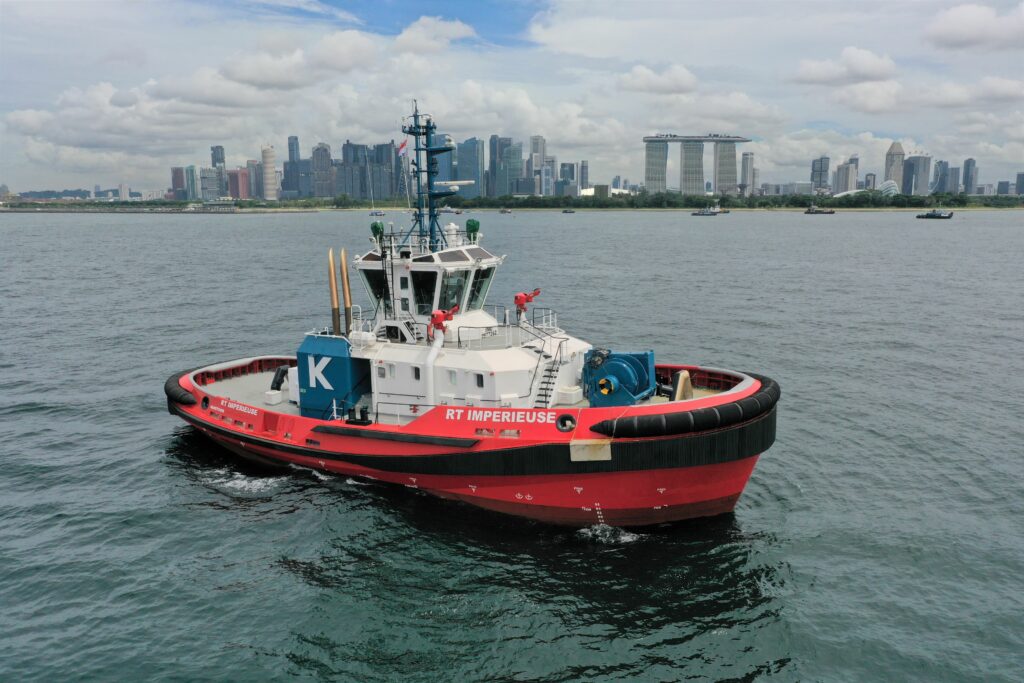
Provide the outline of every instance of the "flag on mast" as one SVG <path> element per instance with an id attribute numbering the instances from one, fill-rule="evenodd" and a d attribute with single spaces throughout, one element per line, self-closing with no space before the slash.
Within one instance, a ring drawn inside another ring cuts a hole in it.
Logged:
<path id="1" fill-rule="evenodd" d="M 397 154 L 399 157 L 407 155 L 407 144 L 408 140 L 406 138 L 401 144 L 398 149 Z"/>

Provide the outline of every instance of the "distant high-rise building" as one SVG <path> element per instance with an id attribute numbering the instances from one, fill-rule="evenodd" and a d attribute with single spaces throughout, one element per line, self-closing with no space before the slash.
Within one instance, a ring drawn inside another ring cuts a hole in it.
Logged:
<path id="1" fill-rule="evenodd" d="M 218 168 L 200 168 L 200 195 L 202 200 L 207 201 L 219 199 L 222 195 L 221 193 L 220 180 L 221 175 Z"/>
<path id="2" fill-rule="evenodd" d="M 334 179 L 332 173 L 333 169 L 330 145 L 320 141 L 312 150 L 311 162 L 313 191 L 313 196 L 322 198 L 331 197 L 335 195 Z"/>
<path id="3" fill-rule="evenodd" d="M 199 184 L 199 180 L 196 167 L 194 165 L 185 166 L 185 181 L 186 199 L 190 201 L 194 201 L 200 198 Z"/>
<path id="4" fill-rule="evenodd" d="M 714 159 L 713 170 L 714 190 L 718 195 L 733 194 L 737 191 L 736 142 L 715 142 L 713 151 Z"/>
<path id="5" fill-rule="evenodd" d="M 293 163 L 298 162 L 301 158 L 299 140 L 297 136 L 288 136 L 288 161 Z"/>
<path id="6" fill-rule="evenodd" d="M 814 189 L 819 190 L 826 189 L 829 185 L 829 169 L 830 159 L 826 155 L 812 161 L 810 180 Z"/>
<path id="7" fill-rule="evenodd" d="M 518 180 L 523 177 L 523 148 L 522 143 L 511 143 L 503 149 L 496 171 L 496 179 L 495 196 L 503 196 L 518 193 Z"/>
<path id="8" fill-rule="evenodd" d="M 956 194 L 960 192 L 960 183 L 961 169 L 958 167 L 951 167 L 949 170 L 947 186 L 945 191 L 951 194 Z"/>
<path id="9" fill-rule="evenodd" d="M 559 180 L 569 181 L 575 183 L 577 174 L 576 171 L 576 165 L 573 163 L 568 163 L 564 162 L 560 164 L 559 171 Z"/>
<path id="10" fill-rule="evenodd" d="M 740 191 L 743 196 L 750 196 L 754 188 L 754 154 L 750 152 L 745 152 L 742 154 L 740 182 L 739 187 Z"/>
<path id="11" fill-rule="evenodd" d="M 884 180 L 893 180 L 899 188 L 903 188 L 903 172 L 905 156 L 902 145 L 898 141 L 894 141 L 890 146 L 885 157 Z"/>
<path id="12" fill-rule="evenodd" d="M 130 200 L 130 191 L 127 185 L 121 182 L 118 187 L 118 196 L 120 201 L 126 201 Z"/>
<path id="13" fill-rule="evenodd" d="M 185 176 L 185 171 L 184 167 L 172 167 L 171 172 L 171 192 L 176 200 L 184 200 L 188 198 L 187 194 Z"/>
<path id="14" fill-rule="evenodd" d="M 839 164 L 836 169 L 832 190 L 833 194 L 837 194 L 845 192 L 853 191 L 857 189 L 857 182 L 858 164 L 854 157 L 844 163 Z"/>
<path id="15" fill-rule="evenodd" d="M 646 190 L 650 193 L 662 193 L 666 191 L 666 173 L 668 150 L 668 143 L 660 141 L 647 141 L 645 145 L 645 175 L 644 182 Z"/>
<path id="16" fill-rule="evenodd" d="M 484 187 L 485 179 L 484 144 L 483 140 L 472 137 L 457 145 L 457 156 L 458 162 L 456 170 L 457 180 L 473 180 L 473 185 L 459 187 L 458 195 L 468 199 L 482 196 L 486 188 Z"/>
<path id="17" fill-rule="evenodd" d="M 510 137 L 501 137 L 493 133 L 489 139 L 489 149 L 487 195 L 491 197 L 502 196 L 497 192 L 498 188 L 497 176 L 498 166 L 501 161 L 504 150 L 513 143 Z"/>
<path id="18" fill-rule="evenodd" d="M 590 187 L 589 178 L 589 165 L 587 160 L 581 160 L 579 164 L 579 186 L 581 190 L 586 189 Z"/>
<path id="19" fill-rule="evenodd" d="M 1020 172 L 1016 174 L 1016 185 L 1015 189 L 1017 195 L 1024 195 L 1024 172 Z"/>
<path id="20" fill-rule="evenodd" d="M 877 190 L 877 177 L 875 173 L 866 173 L 864 180 L 864 190 Z"/>
<path id="21" fill-rule="evenodd" d="M 225 165 L 225 154 L 224 147 L 220 145 L 211 146 L 211 166 L 214 168 Z"/>
<path id="22" fill-rule="evenodd" d="M 946 192 L 949 181 L 949 165 L 948 161 L 938 159 L 935 163 L 933 180 L 930 188 L 931 192 Z"/>
<path id="23" fill-rule="evenodd" d="M 923 155 L 915 155 L 906 158 L 903 163 L 902 194 L 924 196 L 929 195 L 929 178 L 931 167 L 931 157 Z"/>
<path id="24" fill-rule="evenodd" d="M 247 160 L 246 165 L 249 178 L 249 194 L 251 198 L 262 198 L 263 187 L 263 183 L 260 163 L 255 160 Z"/>
<path id="25" fill-rule="evenodd" d="M 546 155 L 546 141 L 544 137 L 539 135 L 530 136 L 530 151 L 527 159 L 528 163 L 527 174 L 532 175 L 539 174 Z"/>
<path id="26" fill-rule="evenodd" d="M 749 191 L 752 195 L 756 189 L 760 187 L 759 176 L 759 169 L 755 167 L 752 172 L 752 186 Z"/>
<path id="27" fill-rule="evenodd" d="M 273 146 L 269 145 L 262 148 L 261 153 L 262 160 L 261 165 L 263 180 L 263 199 L 270 201 L 277 201 L 278 197 L 278 187 L 275 150 Z"/>
<path id="28" fill-rule="evenodd" d="M 249 198 L 249 184 L 248 171 L 245 167 L 227 171 L 228 178 L 229 194 L 232 198 L 239 199 L 245 199 Z"/>
<path id="29" fill-rule="evenodd" d="M 996 195 L 1010 195 L 1010 183 L 1007 179 L 1007 181 L 997 181 Z"/>
<path id="30" fill-rule="evenodd" d="M 978 172 L 975 159 L 969 158 L 963 162 L 963 178 L 964 192 L 968 194 L 974 194 L 977 192 L 978 180 Z"/>
<path id="31" fill-rule="evenodd" d="M 621 185 L 621 175 L 615 175 L 611 182 L 611 189 L 620 189 Z"/>
<path id="32" fill-rule="evenodd" d="M 681 150 L 680 173 L 680 192 L 685 195 L 699 195 L 704 194 L 704 174 L 703 170 L 704 156 L 704 143 L 699 141 L 683 141 L 680 146 Z"/>

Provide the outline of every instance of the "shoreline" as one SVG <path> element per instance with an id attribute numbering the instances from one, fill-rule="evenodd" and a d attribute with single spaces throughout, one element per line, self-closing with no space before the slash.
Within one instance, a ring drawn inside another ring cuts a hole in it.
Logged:
<path id="1" fill-rule="evenodd" d="M 312 208 L 298 207 L 282 207 L 240 208 L 232 210 L 213 210 L 209 211 L 168 208 L 126 208 L 58 207 L 40 206 L 36 207 L 0 207 L 0 215 L 7 213 L 70 213 L 95 214 L 191 215 L 300 214 L 331 212 L 365 212 L 369 216 L 370 209 L 325 207 Z M 654 207 L 634 208 L 630 207 L 582 208 L 573 208 L 575 213 L 596 212 L 651 212 L 686 213 L 698 210 L 694 207 Z M 903 213 L 927 211 L 928 207 L 876 207 L 834 208 L 836 213 L 863 213 L 896 212 Z M 762 208 L 742 207 L 731 208 L 727 211 L 738 213 L 772 212 L 805 213 L 804 207 L 766 207 Z M 1000 211 L 1024 211 L 1024 205 L 1013 207 L 949 207 L 953 212 Z M 522 207 L 513 209 L 513 213 L 524 212 L 539 212 L 562 213 L 563 207 Z M 477 213 L 500 213 L 498 208 L 463 209 L 463 214 L 441 214 L 441 216 L 469 215 Z M 408 208 L 378 208 L 390 214 L 409 214 Z"/>

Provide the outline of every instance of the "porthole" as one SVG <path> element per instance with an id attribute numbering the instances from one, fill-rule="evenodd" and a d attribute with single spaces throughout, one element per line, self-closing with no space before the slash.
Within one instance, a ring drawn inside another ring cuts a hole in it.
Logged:
<path id="1" fill-rule="evenodd" d="M 201 402 L 201 406 L 203 410 L 207 410 L 209 407 L 209 397 L 204 396 Z"/>
<path id="2" fill-rule="evenodd" d="M 556 426 L 560 431 L 565 432 L 573 431 L 576 427 L 576 420 L 574 416 L 570 414 L 561 414 L 556 421 Z"/>

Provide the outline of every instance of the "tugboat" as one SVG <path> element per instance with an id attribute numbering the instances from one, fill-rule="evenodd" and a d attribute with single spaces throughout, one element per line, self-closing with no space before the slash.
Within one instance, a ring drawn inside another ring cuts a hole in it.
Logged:
<path id="1" fill-rule="evenodd" d="M 722 212 L 716 207 L 705 206 L 699 210 L 690 214 L 693 216 L 716 216 Z"/>
<path id="2" fill-rule="evenodd" d="M 372 248 L 349 261 L 345 248 L 337 269 L 333 249 L 327 251 L 332 326 L 307 332 L 294 355 L 261 355 L 211 364 L 174 374 L 165 382 L 168 410 L 237 455 L 262 464 L 302 467 L 400 485 L 494 511 L 572 527 L 599 525 L 642 527 L 732 512 L 760 456 L 775 442 L 778 383 L 760 375 L 689 364 L 657 363 L 651 350 L 612 350 L 590 344 L 563 331 L 554 310 L 533 306 L 542 290 L 525 289 L 514 296 L 511 308 L 487 302 L 488 291 L 505 258 L 486 249 L 478 220 L 440 225 L 438 201 L 459 189 L 435 182 L 436 159 L 454 148 L 436 133 L 434 121 L 415 107 L 402 131 L 415 139 L 416 212 L 409 229 L 386 229 L 382 222 L 371 223 Z M 366 288 L 373 307 L 364 310 L 351 304 L 350 267 Z M 339 269 L 343 304 L 338 297 Z"/>
<path id="3" fill-rule="evenodd" d="M 563 215 L 564 214 L 572 214 L 576 213 L 575 209 L 567 208 L 562 210 Z"/>
<path id="4" fill-rule="evenodd" d="M 510 208 L 505 207 L 500 209 L 499 213 L 502 214 L 512 214 L 513 212 L 511 208 Z"/>
<path id="5" fill-rule="evenodd" d="M 943 211 L 939 209 L 933 209 L 927 212 L 916 216 L 919 219 L 951 219 L 953 215 L 953 211 Z"/>
<path id="6" fill-rule="evenodd" d="M 812 214 L 831 215 L 836 213 L 834 209 L 823 209 L 812 203 L 804 212 L 806 214 Z"/>

